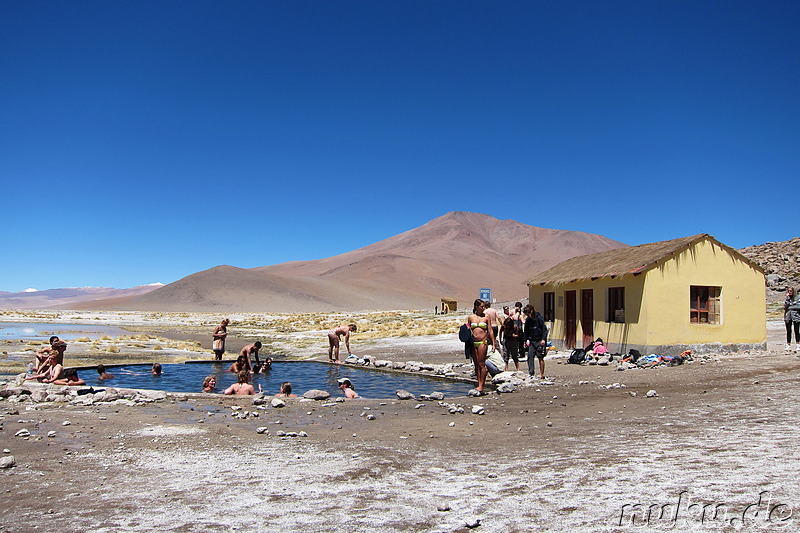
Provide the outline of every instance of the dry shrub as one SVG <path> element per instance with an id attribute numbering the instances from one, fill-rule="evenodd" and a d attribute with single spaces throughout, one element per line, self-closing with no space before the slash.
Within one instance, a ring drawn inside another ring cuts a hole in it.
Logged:
<path id="1" fill-rule="evenodd" d="M 119 353 L 120 351 L 119 347 L 115 345 L 112 345 L 108 347 L 105 350 L 111 353 Z"/>
<path id="2" fill-rule="evenodd" d="M 74 340 L 76 342 L 91 342 L 91 340 L 87 337 L 81 337 Z"/>

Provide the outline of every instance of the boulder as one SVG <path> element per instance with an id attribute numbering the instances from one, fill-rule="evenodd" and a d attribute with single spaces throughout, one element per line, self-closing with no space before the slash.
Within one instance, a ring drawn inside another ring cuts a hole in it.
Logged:
<path id="1" fill-rule="evenodd" d="M 303 395 L 304 398 L 315 400 L 325 400 L 330 397 L 330 393 L 326 391 L 316 389 L 312 389 L 305 392 Z"/>

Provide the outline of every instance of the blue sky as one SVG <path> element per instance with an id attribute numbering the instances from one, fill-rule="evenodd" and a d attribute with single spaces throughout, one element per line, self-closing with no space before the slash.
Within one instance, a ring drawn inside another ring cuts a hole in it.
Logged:
<path id="1" fill-rule="evenodd" d="M 148 1 L 0 2 L 0 177 L 4 226 L 0 291 L 85 286 L 127 287 L 154 282 L 166 283 L 220 264 L 251 267 L 326 257 L 349 251 L 417 227 L 452 210 L 474 211 L 535 226 L 593 232 L 633 245 L 707 232 L 735 248 L 798 237 L 797 179 L 800 157 L 800 2 L 613 1 L 515 2 L 384 1 L 214 2 Z"/>

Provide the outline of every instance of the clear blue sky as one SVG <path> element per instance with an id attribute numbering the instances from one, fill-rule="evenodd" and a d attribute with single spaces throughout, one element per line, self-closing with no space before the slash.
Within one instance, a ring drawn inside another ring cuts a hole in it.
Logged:
<path id="1" fill-rule="evenodd" d="M 633 245 L 707 232 L 734 248 L 798 237 L 800 139 L 800 2 L 750 1 L 355 1 L 0 1 L 0 175 L 3 222 L 0 291 L 78 286 L 127 287 L 154 282 L 166 283 L 220 264 L 250 267 L 333 256 L 388 238 L 453 210 L 474 211 L 535 226 L 593 232 Z"/>

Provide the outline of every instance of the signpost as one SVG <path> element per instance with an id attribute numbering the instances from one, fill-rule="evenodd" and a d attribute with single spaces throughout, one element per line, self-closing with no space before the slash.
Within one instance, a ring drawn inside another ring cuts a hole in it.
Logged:
<path id="1" fill-rule="evenodd" d="M 480 290 L 480 294 L 479 298 L 484 301 L 491 302 L 491 289 L 489 288 L 481 288 Z"/>

